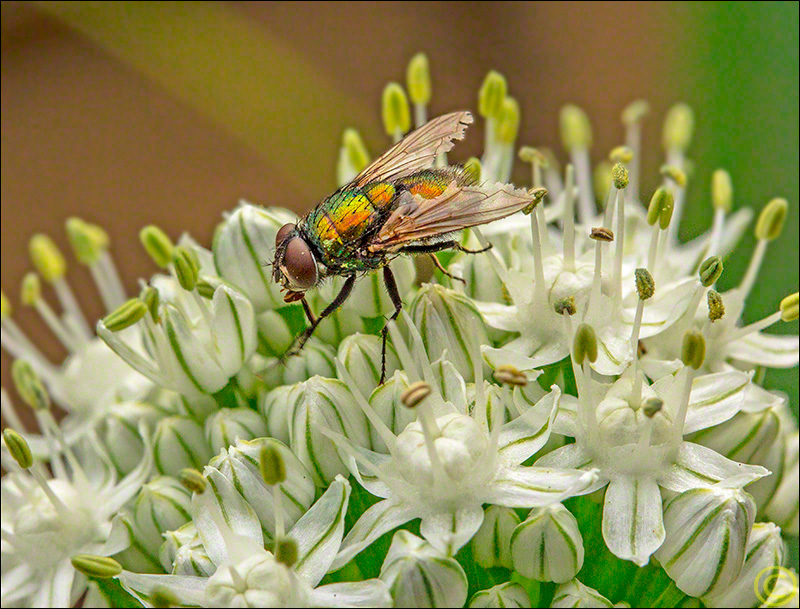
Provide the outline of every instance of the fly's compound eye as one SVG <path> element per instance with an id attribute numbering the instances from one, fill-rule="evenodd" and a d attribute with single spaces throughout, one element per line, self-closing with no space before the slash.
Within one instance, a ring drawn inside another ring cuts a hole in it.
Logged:
<path id="1" fill-rule="evenodd" d="M 299 237 L 294 237 L 287 243 L 283 260 L 284 271 L 295 289 L 306 290 L 316 285 L 318 277 L 318 272 L 316 262 L 312 252 L 303 239 Z M 280 230 L 282 231 L 290 225 L 287 225 Z"/>
<path id="2" fill-rule="evenodd" d="M 296 225 L 292 223 L 287 223 L 279 229 L 276 235 L 275 242 L 276 247 L 280 245 L 291 231 L 295 229 Z"/>

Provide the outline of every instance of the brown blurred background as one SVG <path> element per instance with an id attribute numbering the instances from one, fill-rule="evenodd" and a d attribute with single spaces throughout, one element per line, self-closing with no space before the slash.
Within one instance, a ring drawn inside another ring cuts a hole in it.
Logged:
<path id="1" fill-rule="evenodd" d="M 523 112 L 519 143 L 559 148 L 557 110 L 568 101 L 582 105 L 593 119 L 596 160 L 623 140 L 619 112 L 634 98 L 649 99 L 654 113 L 646 124 L 643 193 L 651 191 L 660 162 L 660 121 L 667 106 L 683 99 L 713 107 L 716 88 L 730 86 L 711 45 L 747 45 L 750 38 L 725 40 L 725 22 L 738 28 L 745 16 L 705 3 L 566 2 L 240 3 L 114 3 L 115 10 L 101 3 L 46 3 L 2 2 L 2 288 L 16 305 L 20 279 L 28 269 L 27 241 L 34 232 L 47 232 L 67 251 L 63 221 L 74 214 L 104 226 L 111 235 L 114 255 L 129 288 L 154 269 L 138 244 L 137 230 L 149 223 L 159 224 L 173 237 L 187 230 L 206 245 L 221 213 L 243 198 L 266 205 L 277 204 L 302 212 L 334 188 L 334 170 L 342 128 L 352 125 L 362 131 L 373 154 L 388 145 L 380 126 L 379 99 L 388 80 L 404 82 L 406 62 L 415 52 L 426 51 L 432 65 L 434 95 L 429 114 L 476 106 L 478 87 L 489 68 L 504 72 Z M 762 85 L 757 101 L 767 117 L 779 114 L 772 132 L 752 133 L 752 139 L 770 138 L 769 150 L 788 157 L 794 172 L 780 171 L 770 178 L 769 187 L 752 193 L 744 184 L 745 203 L 761 207 L 769 196 L 788 195 L 793 209 L 789 224 L 797 226 L 797 151 L 796 34 L 794 55 L 777 59 L 790 62 L 789 94 L 785 82 L 773 83 L 785 95 L 794 95 L 794 113 Z M 700 107 L 697 148 L 708 153 L 711 140 L 730 145 L 731 130 L 747 130 L 737 116 L 704 116 Z M 15 320 L 55 355 L 59 352 L 34 314 L 15 306 Z M 92 316 L 101 314 L 85 270 L 73 264 L 69 277 Z M 795 231 L 793 247 L 778 293 L 797 290 L 797 244 Z M 478 150 L 483 138 L 478 125 L 458 152 L 459 161 Z M 746 69 L 751 79 L 770 69 L 762 63 Z M 8 386 L 8 356 L 2 355 L 2 385 Z M 712 166 L 704 167 L 698 192 L 706 187 Z M 151 45 L 159 34 L 175 44 Z M 769 166 L 775 160 L 761 156 L 752 161 Z M 774 25 L 781 28 L 787 17 L 776 13 Z M 237 57 L 236 65 L 209 65 Z M 769 129 L 769 119 L 755 122 Z"/>

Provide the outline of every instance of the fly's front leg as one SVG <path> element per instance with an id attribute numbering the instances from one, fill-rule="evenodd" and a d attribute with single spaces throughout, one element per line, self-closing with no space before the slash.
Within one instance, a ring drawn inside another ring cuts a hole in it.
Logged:
<path id="1" fill-rule="evenodd" d="M 310 324 L 296 340 L 288 352 L 283 356 L 283 360 L 296 354 L 300 351 L 311 336 L 321 321 L 336 311 L 347 299 L 351 293 L 356 279 L 356 275 L 350 275 L 346 280 L 342 288 L 332 302 L 315 318 L 304 298 L 303 305 Z"/>
<path id="2" fill-rule="evenodd" d="M 394 276 L 388 265 L 383 267 L 383 278 L 387 291 L 394 306 L 395 310 L 391 317 L 387 320 L 381 332 L 382 340 L 381 365 L 381 370 L 380 385 L 384 384 L 386 373 L 386 344 L 388 331 L 389 329 L 388 324 L 397 319 L 402 309 L 403 305 Z"/>

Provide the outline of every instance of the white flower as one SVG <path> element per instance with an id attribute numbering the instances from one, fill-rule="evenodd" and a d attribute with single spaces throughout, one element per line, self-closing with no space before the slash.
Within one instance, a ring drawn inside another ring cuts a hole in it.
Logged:
<path id="1" fill-rule="evenodd" d="M 570 608 L 613 607 L 613 604 L 595 590 L 584 585 L 575 578 L 569 582 L 560 585 L 556 590 L 553 601 L 550 606 L 553 608 Z"/>
<path id="2" fill-rule="evenodd" d="M 580 354 L 583 365 L 575 364 L 575 373 L 579 383 L 579 399 L 564 397 L 562 413 L 556 423 L 556 431 L 575 438 L 577 442 L 559 448 L 539 459 L 535 465 L 549 467 L 598 468 L 600 477 L 592 491 L 607 485 L 603 518 L 603 536 L 609 548 L 615 555 L 643 566 L 664 541 L 661 489 L 679 492 L 709 485 L 725 479 L 737 480 L 740 487 L 769 473 L 763 467 L 734 462 L 705 447 L 683 440 L 685 434 L 712 426 L 729 418 L 741 409 L 750 380 L 749 374 L 734 371 L 694 379 L 694 369 L 703 362 L 689 361 L 675 377 L 667 376 L 648 387 L 634 369 L 635 381 L 627 374 L 609 386 L 592 381 L 587 360 Z"/>
<path id="3" fill-rule="evenodd" d="M 125 336 L 107 325 L 108 320 L 99 320 L 97 328 L 99 336 L 132 367 L 161 386 L 191 397 L 200 394 L 213 394 L 223 389 L 249 359 L 256 349 L 256 324 L 252 305 L 248 299 L 230 286 L 222 284 L 215 288 L 211 300 L 202 297 L 193 285 L 191 290 L 182 289 L 177 280 L 166 276 L 155 276 L 151 283 L 158 293 L 155 305 L 136 322 L 142 325 L 146 348 L 127 340 Z"/>
<path id="4" fill-rule="evenodd" d="M 250 440 L 267 436 L 267 428 L 265 420 L 258 412 L 246 407 L 238 408 L 222 408 L 205 420 L 205 436 L 213 454 L 236 443 L 237 439 Z"/>
<path id="5" fill-rule="evenodd" d="M 212 454 L 204 433 L 203 426 L 190 417 L 180 416 L 173 416 L 162 419 L 159 423 L 153 437 L 153 456 L 158 473 L 176 476 L 184 468 L 201 468 L 211 458 Z"/>
<path id="6" fill-rule="evenodd" d="M 490 589 L 479 591 L 471 598 L 468 606 L 471 608 L 521 608 L 532 607 L 528 593 L 520 584 L 513 582 L 509 582 L 494 586 Z"/>
<path id="7" fill-rule="evenodd" d="M 149 443 L 140 463 L 134 471 L 120 480 L 96 438 L 88 438 L 89 446 L 79 448 L 80 461 L 72 449 L 66 449 L 64 458 L 56 457 L 51 462 L 54 474 L 50 478 L 40 463 L 35 463 L 26 471 L 18 471 L 2 478 L 3 531 L 2 602 L 4 606 L 63 607 L 72 606 L 86 589 L 85 578 L 75 572 L 70 559 L 77 554 L 113 555 L 128 547 L 130 539 L 124 527 L 111 523 L 116 514 L 139 490 L 151 472 L 152 460 Z"/>
<path id="8" fill-rule="evenodd" d="M 425 541 L 406 531 L 398 531 L 393 537 L 391 545 L 381 568 L 380 578 L 389 588 L 396 607 L 462 607 L 467 599 L 467 577 L 462 568 L 456 560 L 445 555 Z"/>
<path id="9" fill-rule="evenodd" d="M 796 431 L 784 439 L 785 451 L 784 462 L 782 466 L 783 476 L 778 486 L 764 509 L 765 516 L 778 524 L 788 534 L 798 536 L 800 528 L 798 524 L 798 505 L 800 501 L 800 494 L 797 489 L 800 482 L 800 476 L 798 472 L 798 432 Z"/>
<path id="10" fill-rule="evenodd" d="M 389 450 L 389 455 L 373 452 L 332 431 L 326 432 L 336 443 L 353 475 L 371 493 L 383 499 L 364 513 L 346 537 L 333 567 L 341 567 L 381 535 L 415 518 L 421 518 L 421 534 L 430 544 L 450 556 L 468 542 L 480 527 L 484 517 L 482 505 L 486 503 L 515 507 L 532 507 L 552 504 L 584 491 L 595 483 L 596 476 L 593 472 L 520 466 L 547 441 L 561 394 L 557 386 L 534 407 L 509 423 L 489 429 L 487 425 L 485 387 L 480 379 L 477 384 L 475 405 L 469 415 L 466 404 L 455 405 L 444 401 L 437 385 L 425 384 L 421 401 L 414 403 L 419 418 L 396 437 L 361 395 L 354 396 Z M 414 326 L 409 324 L 417 360 L 427 376 L 431 370 L 421 339 Z M 404 365 L 407 353 L 395 339 L 395 346 Z M 339 365 L 339 376 L 352 386 L 346 371 Z M 480 363 L 476 361 L 476 373 L 480 378 Z"/>
<path id="11" fill-rule="evenodd" d="M 739 575 L 744 565 L 750 534 L 755 517 L 756 507 L 752 498 L 738 487 L 722 482 L 709 488 L 697 488 L 683 492 L 667 502 L 664 511 L 664 527 L 666 531 L 666 539 L 655 555 L 661 565 L 680 590 L 691 596 L 716 596 L 729 588 Z"/>
<path id="12" fill-rule="evenodd" d="M 496 567 L 504 567 L 512 570 L 511 545 L 512 535 L 515 529 L 520 522 L 520 518 L 513 509 L 496 505 L 492 505 L 485 509 L 484 519 L 479 530 L 473 537 L 471 541 L 472 554 L 476 563 L 485 569 Z"/>
<path id="13" fill-rule="evenodd" d="M 376 580 L 318 586 L 319 582 L 329 569 L 341 541 L 350 489 L 347 481 L 341 478 L 334 481 L 323 495 L 288 532 L 288 537 L 294 540 L 296 551 L 295 561 L 282 562 L 271 552 L 265 550 L 260 522 L 250 506 L 241 496 L 230 481 L 217 470 L 209 466 L 204 470 L 211 488 L 193 498 L 193 514 L 199 535 L 216 569 L 210 577 L 182 575 L 148 575 L 123 571 L 119 578 L 123 585 L 137 595 L 147 597 L 156 592 L 165 592 L 173 596 L 179 603 L 207 607 L 284 607 L 288 606 L 341 607 L 370 605 L 377 606 L 390 606 L 391 599 L 383 582 Z"/>

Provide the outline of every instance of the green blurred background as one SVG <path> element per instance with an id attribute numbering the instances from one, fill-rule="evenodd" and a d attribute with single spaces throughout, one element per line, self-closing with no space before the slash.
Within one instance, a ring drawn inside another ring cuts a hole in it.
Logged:
<path id="1" fill-rule="evenodd" d="M 772 196 L 786 196 L 792 208 L 783 237 L 770 248 L 745 316 L 751 322 L 774 311 L 782 297 L 798 289 L 798 6 L 797 2 L 389 3 L 2 2 L 2 287 L 15 303 L 21 277 L 28 268 L 26 242 L 35 231 L 49 232 L 64 248 L 63 221 L 73 214 L 104 225 L 110 232 L 116 257 L 130 288 L 152 268 L 138 245 L 137 232 L 144 224 L 157 223 L 175 237 L 185 229 L 206 243 L 221 214 L 241 197 L 266 205 L 282 205 L 301 212 L 334 188 L 334 169 L 342 128 L 360 128 L 373 154 L 388 145 L 380 129 L 379 98 L 387 80 L 403 81 L 407 61 L 417 50 L 428 53 L 435 82 L 431 114 L 475 106 L 478 87 L 487 69 L 503 71 L 524 112 L 519 143 L 559 148 L 557 110 L 568 101 L 582 105 L 593 119 L 595 160 L 622 142 L 621 109 L 636 97 L 649 100 L 653 111 L 646 124 L 643 192 L 646 196 L 659 180 L 661 117 L 673 102 L 688 101 L 697 111 L 697 129 L 690 155 L 696 164 L 681 236 L 690 238 L 710 226 L 709 182 L 712 170 L 724 166 L 733 174 L 737 205 L 760 209 Z M 726 265 L 724 287 L 735 285 L 748 262 L 754 239 L 750 233 Z M 767 386 L 789 391 L 794 412 L 798 405 L 798 370 L 769 372 Z M 20 324 L 58 356 L 58 350 L 29 311 L 19 311 Z M 88 311 L 100 315 L 84 269 L 70 271 Z M 459 150 L 460 160 L 478 151 L 482 138 L 475 132 Z M 798 333 L 797 321 L 770 331 Z M 8 358 L 3 354 L 3 386 L 8 385 Z"/>

